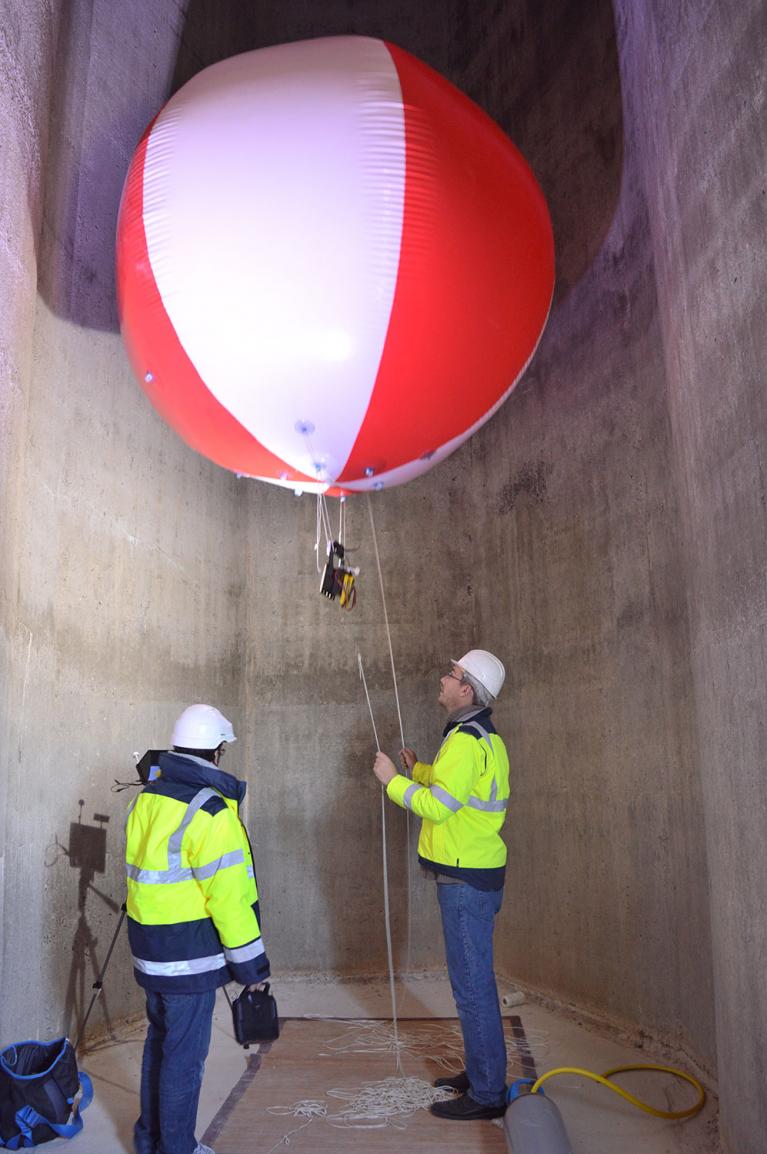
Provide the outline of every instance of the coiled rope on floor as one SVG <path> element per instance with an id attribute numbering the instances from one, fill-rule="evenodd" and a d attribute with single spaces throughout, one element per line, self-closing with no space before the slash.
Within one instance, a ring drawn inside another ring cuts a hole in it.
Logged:
<path id="1" fill-rule="evenodd" d="M 464 1070 L 464 1048 L 460 1026 L 452 1019 L 419 1021 L 417 1025 L 400 1023 L 396 1043 L 391 1023 L 385 1021 L 373 1020 L 328 1019 L 317 1015 L 308 1015 L 314 1020 L 338 1022 L 345 1027 L 343 1032 L 325 1041 L 319 1056 L 335 1056 L 343 1054 L 371 1055 L 392 1052 L 397 1045 L 404 1056 L 420 1060 L 426 1059 L 444 1072 L 454 1074 Z M 549 1032 L 527 1028 L 525 1032 L 525 1050 L 538 1062 L 549 1052 L 551 1045 Z M 512 1067 L 517 1063 L 521 1076 L 524 1072 L 523 1056 L 519 1050 L 519 1042 L 513 1024 L 503 1031 Z"/>
<path id="2" fill-rule="evenodd" d="M 327 1091 L 327 1096 L 349 1102 L 338 1114 L 327 1114 L 327 1121 L 333 1125 L 346 1128 L 381 1128 L 390 1125 L 400 1125 L 418 1109 L 427 1108 L 434 1102 L 452 1097 L 452 1092 L 442 1089 L 436 1089 L 422 1079 L 402 1075 L 364 1083 L 357 1089 L 332 1089 Z"/>

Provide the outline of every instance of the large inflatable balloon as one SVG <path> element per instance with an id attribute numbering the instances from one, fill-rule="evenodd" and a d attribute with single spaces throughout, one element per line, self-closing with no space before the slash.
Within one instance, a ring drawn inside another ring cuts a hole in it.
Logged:
<path id="1" fill-rule="evenodd" d="M 490 118 L 442 77 L 403 50 L 377 39 L 333 37 L 251 51 L 204 69 L 175 94 L 150 125 L 136 151 L 127 177 L 118 221 L 117 278 L 122 330 L 134 370 L 156 408 L 190 446 L 230 470 L 294 488 L 333 493 L 380 488 L 410 480 L 450 454 L 506 399 L 532 356 L 545 324 L 553 290 L 553 241 L 545 200 L 524 158 Z"/>

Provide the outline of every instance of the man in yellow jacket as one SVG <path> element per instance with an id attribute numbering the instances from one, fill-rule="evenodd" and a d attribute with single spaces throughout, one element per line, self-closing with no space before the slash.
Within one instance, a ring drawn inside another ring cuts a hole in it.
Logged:
<path id="1" fill-rule="evenodd" d="M 256 988 L 269 976 L 269 965 L 261 935 L 257 889 L 248 835 L 237 814 L 247 786 L 218 767 L 226 745 L 236 740 L 231 723 L 213 706 L 198 703 L 187 708 L 174 724 L 172 751 L 159 756 L 159 774 L 140 792 L 129 813 L 126 829 L 127 908 L 129 939 L 136 979 L 146 992 L 148 1027 L 142 1063 L 141 1114 L 134 1129 L 135 1154 L 213 1154 L 209 1149 L 196 1141 L 194 1130 L 205 1061 L 209 1046 L 216 989 L 232 980 Z"/>
<path id="2" fill-rule="evenodd" d="M 505 1111 L 506 1049 L 493 965 L 493 927 L 502 902 L 507 849 L 501 837 L 509 796 L 509 763 L 504 743 L 493 727 L 491 705 L 500 692 L 506 673 L 500 660 L 486 650 L 470 650 L 440 678 L 439 702 L 449 716 L 440 748 L 432 764 L 421 763 L 412 749 L 401 750 L 400 761 L 412 774 L 412 779 L 397 772 L 393 762 L 379 750 L 373 768 L 391 800 L 423 819 L 417 853 L 424 870 L 436 880 L 444 935 L 448 970 L 464 1040 L 466 1071 L 453 1078 L 439 1078 L 435 1084 L 460 1090 L 459 1097 L 432 1105 L 433 1114 L 457 1121 L 499 1117 Z"/>

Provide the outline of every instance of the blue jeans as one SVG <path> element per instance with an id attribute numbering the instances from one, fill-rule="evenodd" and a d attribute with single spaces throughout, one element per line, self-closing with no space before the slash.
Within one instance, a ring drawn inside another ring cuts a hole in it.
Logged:
<path id="1" fill-rule="evenodd" d="M 141 1114 L 134 1128 L 134 1147 L 137 1154 L 193 1154 L 197 1145 L 194 1131 L 205 1060 L 209 1049 L 216 990 L 198 993 L 170 994 L 147 991 L 146 1006 L 149 1024 L 143 1054 L 141 1084 Z"/>
<path id="2" fill-rule="evenodd" d="M 464 1039 L 465 1063 L 472 1099 L 483 1105 L 498 1105 L 504 1102 L 506 1082 L 506 1052 L 503 1027 L 493 965 L 493 931 L 495 917 L 501 906 L 504 890 L 481 891 L 465 883 L 445 884 L 438 882 L 436 886 L 441 912 L 448 972 Z"/>

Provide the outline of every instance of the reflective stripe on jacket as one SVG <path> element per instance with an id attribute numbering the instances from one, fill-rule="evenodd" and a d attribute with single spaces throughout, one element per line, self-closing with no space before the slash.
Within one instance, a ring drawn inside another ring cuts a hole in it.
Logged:
<path id="1" fill-rule="evenodd" d="M 482 709 L 475 714 L 446 727 L 444 740 L 432 765 L 415 762 L 412 781 L 403 775 L 395 776 L 387 787 L 388 797 L 423 819 L 418 848 L 419 859 L 435 871 L 472 880 L 481 888 L 500 888 L 508 851 L 500 833 L 505 820 L 509 797 L 509 764 L 505 745 L 490 721 L 491 709 Z"/>
<path id="2" fill-rule="evenodd" d="M 160 756 L 160 776 L 139 794 L 129 814 L 126 827 L 127 904 L 129 935 L 135 975 L 141 987 L 168 992 L 191 992 L 214 988 L 231 980 L 251 985 L 270 975 L 259 923 L 258 896 L 248 836 L 238 816 L 238 803 L 244 794 L 244 784 L 199 758 L 169 752 Z"/>

